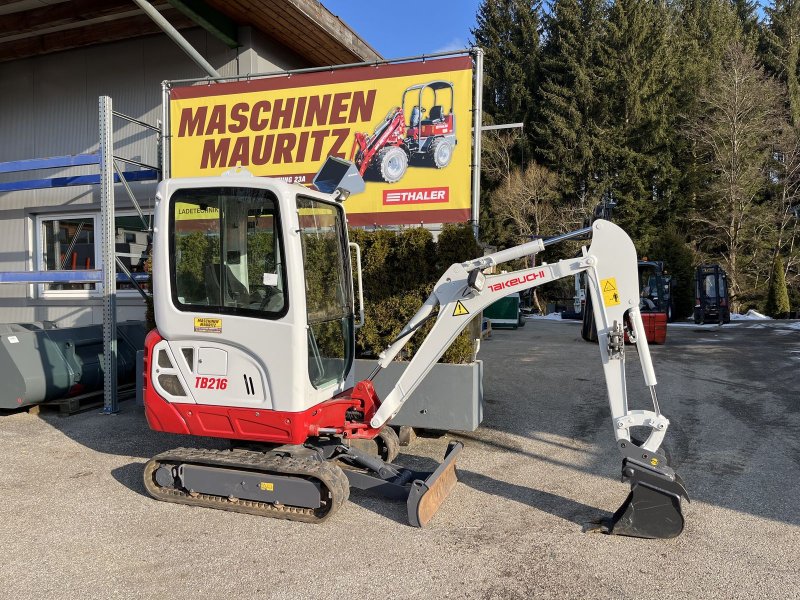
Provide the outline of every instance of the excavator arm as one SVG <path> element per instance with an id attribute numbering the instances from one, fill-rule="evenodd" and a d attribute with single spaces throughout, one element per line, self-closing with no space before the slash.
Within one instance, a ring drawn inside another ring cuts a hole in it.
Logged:
<path id="1" fill-rule="evenodd" d="M 639 308 L 639 288 L 636 251 L 632 241 L 622 229 L 608 221 L 596 220 L 591 227 L 546 240 L 538 240 L 450 267 L 437 282 L 430 296 L 393 343 L 379 356 L 379 363 L 370 380 L 393 360 L 424 322 L 435 317 L 434 325 L 392 390 L 383 400 L 370 422 L 371 428 L 380 428 L 395 415 L 454 340 L 476 315 L 499 298 L 568 276 L 586 272 L 597 329 L 600 355 L 605 376 L 613 429 L 623 461 L 622 479 L 631 483 L 631 493 L 620 509 L 598 528 L 606 532 L 641 537 L 675 537 L 682 531 L 684 522 L 680 498 L 689 498 L 684 486 L 660 450 L 670 421 L 661 413 L 656 393 L 656 380 Z M 552 244 L 590 234 L 592 239 L 589 248 L 584 247 L 581 256 L 504 274 L 485 276 L 481 270 L 516 259 L 537 254 Z M 650 390 L 653 410 L 629 410 L 625 372 L 625 326 L 627 322 L 629 338 L 635 343 L 646 387 Z M 649 434 L 643 443 L 636 443 L 630 434 L 633 427 L 646 428 Z"/>

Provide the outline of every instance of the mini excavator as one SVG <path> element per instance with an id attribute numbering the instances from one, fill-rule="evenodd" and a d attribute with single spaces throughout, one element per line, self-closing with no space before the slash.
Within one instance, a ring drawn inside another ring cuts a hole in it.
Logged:
<path id="1" fill-rule="evenodd" d="M 147 421 L 153 430 L 232 440 L 230 450 L 180 448 L 157 455 L 145 465 L 144 482 L 147 492 L 158 500 L 307 522 L 321 523 L 336 513 L 347 500 L 352 487 L 406 502 L 410 525 L 426 525 L 457 483 L 456 461 L 463 444 L 451 441 L 441 464 L 431 472 L 418 472 L 392 464 L 400 444 L 388 424 L 454 339 L 483 308 L 511 292 L 528 289 L 560 278 L 585 273 L 592 298 L 614 434 L 622 460 L 622 479 L 632 486 L 626 502 L 597 528 L 607 533 L 663 539 L 679 535 L 685 525 L 680 502 L 689 495 L 660 448 L 670 422 L 659 409 L 655 376 L 639 310 L 637 259 L 633 243 L 620 227 L 601 219 L 586 228 L 549 239 L 533 241 L 449 267 L 435 285 L 433 292 L 391 345 L 380 354 L 376 370 L 364 381 L 354 382 L 354 331 L 363 319 L 363 298 L 357 314 L 344 202 L 348 194 L 363 190 L 364 183 L 354 164 L 331 157 L 314 180 L 317 190 L 237 172 L 214 178 L 169 179 L 160 183 L 156 198 L 153 256 L 154 304 L 157 326 L 146 339 L 144 395 Z M 484 275 L 486 268 L 537 253 L 566 239 L 592 237 L 580 256 L 499 275 Z M 432 327 L 390 394 L 378 398 L 371 381 L 393 360 L 422 325 L 431 320 Z M 653 410 L 629 410 L 625 374 L 625 334 L 635 343 Z M 357 449 L 359 439 L 373 440 L 378 452 Z M 356 247 L 356 274 L 360 281 L 360 253 Z M 645 432 L 640 443 L 633 430 Z"/>

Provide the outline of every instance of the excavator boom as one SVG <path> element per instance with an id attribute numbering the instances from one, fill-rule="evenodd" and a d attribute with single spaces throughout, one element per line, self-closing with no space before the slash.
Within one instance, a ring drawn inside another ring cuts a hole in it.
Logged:
<path id="1" fill-rule="evenodd" d="M 379 356 L 379 366 L 370 379 L 393 360 L 423 323 L 435 315 L 435 323 L 402 375 L 370 420 L 370 427 L 379 428 L 394 416 L 457 336 L 484 308 L 510 293 L 525 290 L 565 277 L 586 273 L 598 332 L 600 356 L 604 372 L 614 434 L 623 459 L 622 479 L 631 483 L 631 493 L 620 509 L 599 528 L 609 533 L 646 537 L 674 537 L 682 531 L 684 521 L 681 508 L 681 498 L 689 498 L 683 483 L 668 464 L 660 449 L 670 421 L 661 413 L 656 393 L 656 380 L 639 308 L 639 289 L 636 252 L 633 243 L 623 230 L 611 222 L 597 219 L 591 227 L 547 240 L 537 240 L 460 264 L 453 264 L 440 278 L 430 296 L 393 343 Z M 482 275 L 483 269 L 515 259 L 536 254 L 555 243 L 590 234 L 592 238 L 590 248 L 583 248 L 582 256 L 500 275 Z M 646 386 L 653 404 L 653 410 L 629 410 L 625 371 L 625 343 L 626 324 L 629 338 L 635 343 Z M 630 434 L 633 427 L 648 429 L 648 435 L 642 444 L 636 443 Z"/>

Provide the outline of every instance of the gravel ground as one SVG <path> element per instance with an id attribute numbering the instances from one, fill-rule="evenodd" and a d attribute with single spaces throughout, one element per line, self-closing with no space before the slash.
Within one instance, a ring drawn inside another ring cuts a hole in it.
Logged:
<path id="1" fill-rule="evenodd" d="M 350 502 L 325 525 L 314 526 L 157 502 L 146 496 L 141 481 L 142 466 L 154 453 L 189 443 L 214 447 L 214 442 L 150 432 L 140 410 L 129 400 L 114 417 L 90 412 L 63 419 L 49 412 L 0 414 L 0 447 L 4 448 L 0 484 L 1 598 L 287 598 L 637 598 L 800 598 L 797 554 L 800 543 L 800 405 L 797 374 L 800 367 L 800 333 L 780 323 L 742 322 L 727 326 L 671 327 L 667 346 L 653 348 L 662 409 L 673 422 L 668 437 L 675 463 L 694 501 L 686 506 L 687 528 L 679 539 L 655 541 L 582 533 L 582 525 L 619 507 L 629 488 L 618 481 L 620 461 L 615 451 L 597 349 L 581 341 L 576 322 L 532 321 L 518 331 L 497 331 L 484 344 L 486 410 L 484 424 L 476 432 L 418 439 L 397 461 L 420 469 L 441 458 L 450 438 L 462 439 L 466 447 L 459 462 L 460 482 L 426 530 L 405 525 L 404 506 L 353 492 Z M 633 365 L 630 371 L 632 406 L 643 405 L 647 394 Z"/>

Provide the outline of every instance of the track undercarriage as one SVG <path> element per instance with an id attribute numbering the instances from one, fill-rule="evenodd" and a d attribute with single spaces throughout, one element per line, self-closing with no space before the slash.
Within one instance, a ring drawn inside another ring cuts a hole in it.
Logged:
<path id="1" fill-rule="evenodd" d="M 418 472 L 391 464 L 378 456 L 383 455 L 392 460 L 396 455 L 396 434 L 382 434 L 384 441 L 377 444 L 379 455 L 375 456 L 344 443 L 337 437 L 311 439 L 302 446 L 242 447 L 225 450 L 180 448 L 159 454 L 148 462 L 143 473 L 146 491 L 157 500 L 310 523 L 321 523 L 336 513 L 347 500 L 352 487 L 397 500 L 406 500 L 410 525 L 423 526 L 430 520 L 457 481 L 455 461 L 463 446 L 460 442 L 452 442 L 441 465 L 433 472 Z"/>

